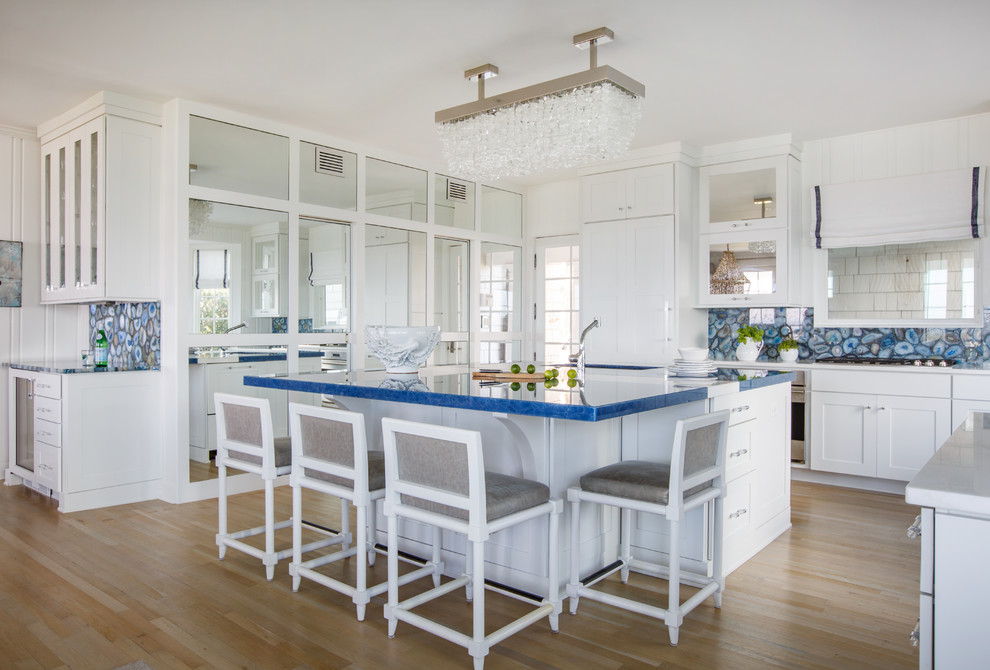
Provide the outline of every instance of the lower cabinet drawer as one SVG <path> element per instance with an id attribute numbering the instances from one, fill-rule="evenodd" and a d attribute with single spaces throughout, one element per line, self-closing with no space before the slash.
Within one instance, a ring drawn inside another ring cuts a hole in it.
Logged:
<path id="1" fill-rule="evenodd" d="M 34 424 L 34 435 L 35 443 L 41 443 L 55 447 L 61 447 L 61 424 L 39 419 L 35 419 Z"/>
<path id="2" fill-rule="evenodd" d="M 61 491 L 61 449 L 48 444 L 36 443 L 34 450 L 34 482 L 55 491 Z"/>
<path id="3" fill-rule="evenodd" d="M 35 418 L 55 423 L 61 423 L 61 400 L 36 395 L 34 399 L 34 404 Z"/>
<path id="4" fill-rule="evenodd" d="M 752 501 L 753 473 L 748 473 L 727 484 L 726 494 L 723 504 L 724 541 L 727 548 L 733 536 L 751 527 L 752 511 Z"/>
<path id="5" fill-rule="evenodd" d="M 732 426 L 728 429 L 726 448 L 726 480 L 730 482 L 742 475 L 754 469 L 753 451 L 754 447 L 754 426 L 759 424 L 749 422 L 739 425 Z"/>

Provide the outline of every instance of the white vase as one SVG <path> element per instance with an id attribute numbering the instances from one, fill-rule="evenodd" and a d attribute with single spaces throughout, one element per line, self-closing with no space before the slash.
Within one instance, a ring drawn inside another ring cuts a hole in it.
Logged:
<path id="1" fill-rule="evenodd" d="M 755 361 L 759 355 L 763 345 L 763 341 L 757 342 L 749 341 L 744 344 L 738 344 L 735 352 L 737 360 L 746 362 Z"/>
<path id="2" fill-rule="evenodd" d="M 781 361 L 788 362 L 795 362 L 798 357 L 798 349 L 789 349 L 785 350 L 779 350 L 779 356 Z"/>

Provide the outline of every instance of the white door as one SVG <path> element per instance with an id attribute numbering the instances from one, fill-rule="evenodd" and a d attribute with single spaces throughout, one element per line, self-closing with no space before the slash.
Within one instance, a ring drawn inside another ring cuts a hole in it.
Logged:
<path id="1" fill-rule="evenodd" d="M 366 251 L 366 286 L 365 320 L 368 325 L 408 326 L 408 244 L 392 244 L 369 247 Z"/>
<path id="2" fill-rule="evenodd" d="M 535 303 L 533 313 L 533 326 L 534 340 L 533 361 L 542 361 L 549 365 L 565 365 L 571 354 L 576 352 L 578 335 L 583 326 L 580 322 L 579 274 L 580 262 L 580 237 L 576 235 L 537 238 L 535 253 Z"/>

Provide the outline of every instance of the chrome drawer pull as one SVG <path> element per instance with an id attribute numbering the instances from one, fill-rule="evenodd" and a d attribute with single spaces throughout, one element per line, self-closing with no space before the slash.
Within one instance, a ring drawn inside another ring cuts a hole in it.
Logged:
<path id="1" fill-rule="evenodd" d="M 744 448 L 734 452 L 730 453 L 730 458 L 733 457 L 738 457 L 744 455 L 748 453 L 748 449 Z"/>
<path id="2" fill-rule="evenodd" d="M 729 517 L 730 519 L 735 518 L 737 518 L 747 513 L 748 510 L 744 508 L 741 509 L 736 511 L 730 514 Z"/>
<path id="3" fill-rule="evenodd" d="M 748 411 L 750 408 L 749 404 L 741 407 L 732 408 L 732 412 L 737 412 L 735 413 L 741 412 Z"/>

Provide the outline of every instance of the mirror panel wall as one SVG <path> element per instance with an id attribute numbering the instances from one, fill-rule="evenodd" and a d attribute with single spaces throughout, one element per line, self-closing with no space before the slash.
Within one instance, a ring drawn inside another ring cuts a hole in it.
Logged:
<path id="1" fill-rule="evenodd" d="M 229 331 L 241 333 L 273 333 L 273 319 L 287 315 L 288 293 L 291 289 L 287 280 L 288 214 L 284 212 L 192 199 L 189 203 L 189 260 L 190 274 L 187 285 L 191 295 L 190 332 L 196 334 L 215 334 Z"/>
<path id="2" fill-rule="evenodd" d="M 334 148 L 322 146 L 306 142 L 300 142 L 299 163 L 299 202 L 356 211 L 357 207 L 357 154 Z"/>
<path id="3" fill-rule="evenodd" d="M 475 230 L 475 183 L 456 179 L 445 175 L 437 174 L 435 178 L 434 190 L 435 204 L 435 224 L 470 230 Z"/>
<path id="4" fill-rule="evenodd" d="M 365 228 L 365 251 L 364 312 L 366 325 L 410 326 L 427 326 L 426 303 L 426 234 L 422 232 L 372 225 Z M 366 361 L 366 368 L 380 368 L 382 363 L 375 357 L 369 354 Z"/>
<path id="5" fill-rule="evenodd" d="M 190 116 L 189 170 L 189 184 L 241 193 L 284 199 L 289 198 L 288 171 L 289 141 L 287 137 L 196 116 Z"/>
<path id="6" fill-rule="evenodd" d="M 348 332 L 350 324 L 350 224 L 307 218 L 300 218 L 299 267 L 299 332 Z"/>
<path id="7" fill-rule="evenodd" d="M 482 185 L 481 226 L 481 232 L 516 237 L 522 237 L 522 198 L 521 194 Z"/>
<path id="8" fill-rule="evenodd" d="M 427 171 L 369 157 L 366 160 L 366 181 L 365 208 L 367 212 L 412 221 L 425 223 L 427 219 L 427 203 L 428 175 Z"/>

